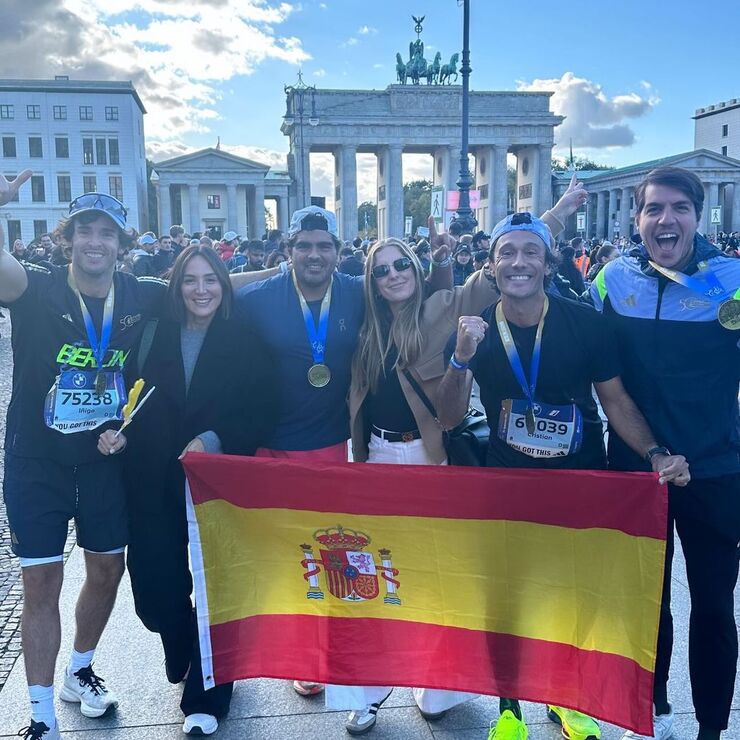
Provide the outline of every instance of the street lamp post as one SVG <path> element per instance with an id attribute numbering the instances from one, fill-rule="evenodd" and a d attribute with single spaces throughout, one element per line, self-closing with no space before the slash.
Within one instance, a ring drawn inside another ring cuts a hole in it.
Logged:
<path id="1" fill-rule="evenodd" d="M 297 85 L 285 85 L 284 89 L 286 96 L 286 113 L 284 117 L 285 124 L 292 126 L 295 122 L 295 113 L 297 113 L 298 123 L 299 175 L 300 180 L 299 207 L 310 205 L 310 183 L 307 183 L 304 161 L 304 125 L 306 109 L 304 104 L 306 95 L 310 95 L 311 105 L 311 111 L 308 121 L 311 126 L 318 125 L 315 99 L 316 87 L 307 85 L 303 80 L 301 71 L 299 71 Z"/>
<path id="2" fill-rule="evenodd" d="M 469 44 L 470 0 L 462 0 L 463 6 L 463 43 L 461 73 L 462 79 L 462 136 L 459 178 L 457 182 L 459 194 L 459 202 L 454 221 L 462 226 L 463 233 L 472 233 L 477 225 L 477 222 L 470 207 L 470 197 L 469 192 L 473 182 L 473 178 L 469 169 L 468 158 L 469 128 L 469 78 L 471 73 Z"/>

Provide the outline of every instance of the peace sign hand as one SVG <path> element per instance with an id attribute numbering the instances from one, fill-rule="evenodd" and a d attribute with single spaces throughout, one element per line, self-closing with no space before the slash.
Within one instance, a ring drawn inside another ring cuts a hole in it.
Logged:
<path id="1" fill-rule="evenodd" d="M 582 182 L 578 182 L 576 171 L 574 172 L 568 187 L 557 203 L 550 211 L 564 224 L 566 218 L 574 213 L 587 202 L 589 195 Z"/>
<path id="2" fill-rule="evenodd" d="M 32 177 L 32 170 L 26 169 L 16 176 L 15 180 L 8 181 L 4 175 L 0 174 L 0 206 L 4 205 L 14 199 L 22 185 Z"/>
<path id="3" fill-rule="evenodd" d="M 436 223 L 434 217 L 430 215 L 428 219 L 428 223 L 430 243 L 432 251 L 432 257 L 435 262 L 442 262 L 450 256 L 454 251 L 456 244 L 455 239 L 446 232 L 437 233 Z"/>

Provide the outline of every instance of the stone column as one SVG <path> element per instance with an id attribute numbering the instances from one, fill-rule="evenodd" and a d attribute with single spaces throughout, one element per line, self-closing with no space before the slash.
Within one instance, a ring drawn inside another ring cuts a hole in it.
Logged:
<path id="1" fill-rule="evenodd" d="M 705 202 L 705 209 L 707 216 L 707 234 L 714 233 L 715 230 L 722 230 L 722 224 L 718 225 L 711 225 L 711 208 L 720 205 L 719 198 L 719 184 L 714 182 L 709 184 L 709 198 Z"/>
<path id="2" fill-rule="evenodd" d="M 707 235 L 710 233 L 710 222 L 711 218 L 710 209 L 710 200 L 711 196 L 709 183 L 703 182 L 704 196 L 704 202 L 701 220 L 699 227 L 700 232 Z"/>
<path id="3" fill-rule="evenodd" d="M 621 189 L 621 200 L 619 217 L 620 227 L 619 231 L 621 236 L 630 237 L 630 198 L 634 188 L 626 187 Z"/>
<path id="4" fill-rule="evenodd" d="M 617 219 L 619 215 L 617 212 L 617 189 L 610 189 L 609 194 L 607 228 L 606 238 L 611 241 L 614 237 L 614 228 L 613 224 L 616 217 Z"/>
<path id="5" fill-rule="evenodd" d="M 299 132 L 296 136 L 294 153 L 295 163 L 296 205 L 296 211 L 311 204 L 311 191 L 310 186 L 311 182 L 310 163 L 310 147 L 304 142 L 303 153 L 298 145 L 301 140 L 301 136 Z"/>
<path id="6" fill-rule="evenodd" d="M 447 179 L 445 186 L 448 192 L 457 191 L 457 181 L 459 178 L 460 165 L 461 147 L 455 144 L 452 144 L 447 147 L 448 152 L 447 163 Z"/>
<path id="7" fill-rule="evenodd" d="M 224 231 L 234 230 L 238 232 L 237 196 L 237 186 L 234 184 L 227 184 L 227 217 Z"/>
<path id="8" fill-rule="evenodd" d="M 533 184 L 538 191 L 538 199 L 539 207 L 535 211 L 535 215 L 540 216 L 546 210 L 552 207 L 553 203 L 552 186 L 552 145 L 540 145 L 538 148 L 538 175 Z"/>
<path id="9" fill-rule="evenodd" d="M 385 235 L 399 238 L 403 238 L 404 222 L 403 183 L 403 173 L 402 158 L 403 146 L 394 144 L 388 146 L 388 154 L 386 162 L 386 209 L 388 230 Z"/>
<path id="10" fill-rule="evenodd" d="M 199 191 L 199 185 L 189 185 L 189 205 L 190 221 L 189 230 L 191 234 L 202 229 L 200 218 Z"/>
<path id="11" fill-rule="evenodd" d="M 485 226 L 480 224 L 480 228 L 487 228 L 489 233 L 498 222 L 507 215 L 507 164 L 506 160 L 508 148 L 506 145 L 492 147 L 492 155 L 489 160 L 490 174 L 489 197 L 489 223 Z"/>
<path id="12" fill-rule="evenodd" d="M 740 177 L 733 184 L 732 216 L 731 221 L 731 230 L 740 232 Z"/>
<path id="13" fill-rule="evenodd" d="M 254 232 L 253 239 L 261 239 L 265 231 L 265 190 L 264 181 L 260 181 L 254 185 L 254 211 L 252 221 Z"/>
<path id="14" fill-rule="evenodd" d="M 339 184 L 341 215 L 341 221 L 339 225 L 339 235 L 341 239 L 350 240 L 357 236 L 358 229 L 357 212 L 357 178 L 356 157 L 357 147 L 353 145 L 342 145 L 335 156 L 339 156 Z"/>
<path id="15" fill-rule="evenodd" d="M 168 233 L 169 228 L 172 224 L 171 205 L 170 191 L 169 184 L 164 184 L 160 181 L 158 185 L 159 213 L 159 233 Z"/>
<path id="16" fill-rule="evenodd" d="M 593 199 L 590 195 L 585 204 L 585 225 L 584 238 L 590 239 L 593 232 L 594 204 Z"/>
<path id="17" fill-rule="evenodd" d="M 287 235 L 290 219 L 289 206 L 287 197 L 279 197 L 277 200 L 277 215 L 278 223 L 277 228 L 281 230 L 285 236 Z"/>
<path id="18" fill-rule="evenodd" d="M 596 239 L 605 239 L 605 220 L 606 198 L 606 191 L 597 191 L 596 216 Z"/>

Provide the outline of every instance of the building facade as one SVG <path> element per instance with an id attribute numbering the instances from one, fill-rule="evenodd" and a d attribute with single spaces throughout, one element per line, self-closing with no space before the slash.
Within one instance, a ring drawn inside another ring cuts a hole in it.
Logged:
<path id="1" fill-rule="evenodd" d="M 132 83 L 81 81 L 58 78 L 52 80 L 0 80 L 0 172 L 10 179 L 25 169 L 33 170 L 32 180 L 20 190 L 18 201 L 10 203 L 0 211 L 8 242 L 20 237 L 26 244 L 43 233 L 54 229 L 60 218 L 67 214 L 70 201 L 81 193 L 93 191 L 109 193 L 123 201 L 128 211 L 128 223 L 140 231 L 148 229 L 147 182 L 143 117 L 146 111 Z"/>
<path id="2" fill-rule="evenodd" d="M 612 170 L 578 171 L 579 179 L 584 182 L 590 197 L 581 213 L 585 213 L 584 229 L 577 231 L 578 217 L 574 214 L 569 220 L 563 237 L 568 238 L 579 235 L 589 238 L 612 239 L 618 236 L 630 236 L 636 232 L 634 190 L 649 172 L 659 166 L 672 166 L 684 168 L 694 172 L 703 183 L 705 199 L 699 230 L 707 235 L 716 231 L 740 231 L 740 160 L 727 157 L 705 149 L 699 150 Z M 572 172 L 555 172 L 553 176 L 553 196 L 556 200 L 566 191 Z M 722 205 L 721 224 L 711 224 L 711 208 Z"/>
<path id="3" fill-rule="evenodd" d="M 740 98 L 735 98 L 702 108 L 697 109 L 694 116 L 695 126 L 695 149 L 707 149 L 732 158 L 740 160 Z"/>
<path id="4" fill-rule="evenodd" d="M 160 230 L 163 234 L 173 224 L 182 224 L 188 233 L 207 232 L 218 238 L 228 231 L 235 231 L 243 237 L 261 238 L 266 229 L 265 200 L 274 200 L 277 217 L 277 228 L 287 232 L 290 216 L 288 199 L 290 178 L 287 172 L 273 170 L 267 165 L 237 156 L 216 148 L 209 148 L 156 163 L 152 180 L 156 181 Z"/>

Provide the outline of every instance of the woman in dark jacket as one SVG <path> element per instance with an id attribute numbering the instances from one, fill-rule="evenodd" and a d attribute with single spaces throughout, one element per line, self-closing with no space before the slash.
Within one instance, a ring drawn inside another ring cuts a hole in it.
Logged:
<path id="1" fill-rule="evenodd" d="M 255 335 L 229 318 L 232 296 L 228 273 L 217 253 L 207 247 L 189 246 L 179 255 L 173 267 L 168 294 L 171 319 L 159 321 L 141 372 L 148 386 L 157 388 L 128 429 L 125 468 L 130 527 L 128 563 L 137 614 L 148 629 L 160 634 L 165 652 L 167 679 L 176 684 L 188 674 L 180 705 L 185 715 L 184 731 L 188 734 L 210 734 L 218 728 L 218 719 L 228 712 L 233 684 L 221 685 L 204 692 L 196 625 L 191 600 L 193 583 L 188 564 L 188 539 L 184 474 L 179 459 L 184 450 L 250 455 L 269 438 L 276 406 L 273 370 L 266 345 Z"/>
<path id="2" fill-rule="evenodd" d="M 560 249 L 561 259 L 561 263 L 558 269 L 558 273 L 570 283 L 570 287 L 574 290 L 577 296 L 581 296 L 585 290 L 585 285 L 583 277 L 574 261 L 575 251 L 573 247 L 567 246 Z"/>

